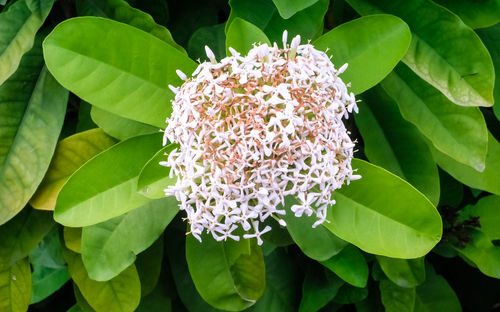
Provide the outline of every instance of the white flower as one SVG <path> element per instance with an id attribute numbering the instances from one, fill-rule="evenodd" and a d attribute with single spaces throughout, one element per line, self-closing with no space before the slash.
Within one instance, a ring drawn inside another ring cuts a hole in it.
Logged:
<path id="1" fill-rule="evenodd" d="M 180 71 L 176 73 L 185 82 L 178 88 L 170 87 L 175 94 L 172 114 L 164 134 L 164 146 L 168 141 L 180 144 L 180 148 L 172 151 L 166 161 L 160 163 L 171 168 L 170 174 L 178 177 L 177 184 L 165 190 L 166 195 L 174 195 L 180 203 L 180 209 L 186 211 L 191 233 L 201 241 L 200 235 L 205 231 L 219 241 L 229 239 L 239 240 L 238 227 L 247 233 L 242 238 L 255 238 L 262 245 L 261 235 L 271 230 L 270 225 L 259 231 L 259 226 L 269 217 L 276 219 L 282 227 L 287 225 L 280 217 L 286 212 L 278 206 L 284 204 L 284 196 L 295 195 L 300 203 L 290 208 L 298 218 L 304 214 L 317 217 L 314 228 L 326 220 L 327 207 L 334 204 L 331 194 L 345 183 L 358 179 L 351 167 L 354 146 L 343 123 L 343 118 L 353 111 L 357 112 L 356 100 L 338 76 L 347 69 L 347 63 L 336 70 L 327 55 L 308 44 L 300 45 L 300 36 L 295 37 L 289 47 L 287 43 L 287 31 L 283 35 L 283 46 L 254 45 L 246 57 L 229 47 L 231 55 L 218 62 L 210 49 L 205 47 L 210 62 L 201 63 L 190 78 Z"/>

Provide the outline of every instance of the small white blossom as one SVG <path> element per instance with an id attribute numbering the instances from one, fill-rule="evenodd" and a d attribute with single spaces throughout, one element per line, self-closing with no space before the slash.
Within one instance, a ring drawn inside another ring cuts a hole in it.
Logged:
<path id="1" fill-rule="evenodd" d="M 262 245 L 261 236 L 272 229 L 269 225 L 260 230 L 261 223 L 271 216 L 283 227 L 287 223 L 279 217 L 286 213 L 280 207 L 288 195 L 295 196 L 300 202 L 290 208 L 297 217 L 314 214 L 317 219 L 313 228 L 326 221 L 327 207 L 334 204 L 331 194 L 345 183 L 359 179 L 351 167 L 354 145 L 342 121 L 353 111 L 357 112 L 356 99 L 338 75 L 346 70 L 347 63 L 336 70 L 327 55 L 308 44 L 301 45 L 299 36 L 295 37 L 288 48 L 286 30 L 283 34 L 283 47 L 255 44 L 246 57 L 229 47 L 231 55 L 217 62 L 212 51 L 205 46 L 209 62 L 201 63 L 189 79 L 182 71 L 177 71 L 178 76 L 185 81 L 180 88 L 170 87 L 175 94 L 172 114 L 164 133 L 164 143 L 175 142 L 181 147 L 173 150 L 161 165 L 171 167 L 170 174 L 178 177 L 176 184 L 167 188 L 164 193 L 177 197 L 181 209 L 186 211 L 191 234 L 201 242 L 200 235 L 205 231 L 219 241 L 229 239 L 239 240 L 240 236 L 235 234 L 240 226 L 246 233 L 242 238 L 255 238 Z"/>

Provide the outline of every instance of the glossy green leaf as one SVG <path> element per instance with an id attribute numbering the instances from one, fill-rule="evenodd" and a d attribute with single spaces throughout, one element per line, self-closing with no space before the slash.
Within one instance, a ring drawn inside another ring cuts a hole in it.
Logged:
<path id="1" fill-rule="evenodd" d="M 406 65 L 400 64 L 381 84 L 384 89 L 397 103 L 404 118 L 414 124 L 426 138 L 430 140 L 437 149 L 460 162 L 472 167 L 479 171 L 484 169 L 487 150 L 487 130 L 484 118 L 478 108 L 457 106 L 452 103 L 437 90 L 414 74 Z"/>
<path id="2" fill-rule="evenodd" d="M 325 261 L 319 262 L 333 272 L 346 282 L 356 287 L 360 287 L 361 288 L 366 287 L 369 274 L 369 270 L 367 262 L 361 252 L 353 245 L 349 245 L 344 248 L 336 255 Z"/>
<path id="3" fill-rule="evenodd" d="M 94 157 L 73 174 L 63 187 L 59 195 L 54 212 L 54 219 L 65 226 L 76 227 L 88 226 L 114 218 L 149 202 L 147 198 L 137 193 L 137 180 L 142 167 L 154 154 L 161 146 L 161 134 L 151 134 L 132 138 L 121 142 Z"/>
<path id="4" fill-rule="evenodd" d="M 500 121 L 500 104 L 498 103 L 500 98 L 500 40 L 500 23 L 490 28 L 477 30 L 478 34 L 487 48 L 492 58 L 496 75 L 494 90 L 494 98 L 496 99 L 496 103 L 493 107 L 493 110 L 498 120 Z"/>
<path id="5" fill-rule="evenodd" d="M 384 306 L 386 312 L 413 312 L 416 298 L 416 288 L 408 288 L 400 287 L 388 279 L 382 279 L 379 286 L 381 295 L 381 299 Z"/>
<path id="6" fill-rule="evenodd" d="M 496 240 L 500 239 L 500 196 L 495 195 L 492 195 L 481 198 L 475 205 L 472 205 L 467 206 L 459 212 L 462 218 L 466 219 L 470 216 L 478 216 L 481 225 L 480 230 L 488 236 L 492 240 Z"/>
<path id="7" fill-rule="evenodd" d="M 254 306 L 252 306 L 248 311 L 257 312 L 267 312 L 271 311 L 290 312 L 296 312 L 299 304 L 300 296 L 300 277 L 297 273 L 299 269 L 288 254 L 282 248 L 278 248 L 265 257 L 266 275 L 266 287 L 264 293 Z"/>
<path id="8" fill-rule="evenodd" d="M 190 312 L 214 312 L 219 311 L 211 306 L 206 302 L 202 298 L 196 289 L 188 269 L 185 255 L 186 247 L 185 241 L 186 239 L 185 230 L 180 230 L 171 226 L 169 226 L 166 231 L 165 237 L 166 249 L 168 253 L 168 257 L 173 278 L 177 289 L 182 289 L 178 294 L 181 301 Z M 183 228 L 185 228 L 183 223 Z"/>
<path id="9" fill-rule="evenodd" d="M 125 140 L 132 137 L 146 134 L 159 133 L 159 128 L 133 120 L 116 115 L 105 110 L 98 108 L 100 107 L 93 106 L 91 110 L 91 117 L 94 122 L 106 133 L 111 136 L 119 140 Z"/>
<path id="10" fill-rule="evenodd" d="M 289 208 L 298 202 L 294 196 L 287 196 L 285 200 L 286 215 L 281 216 L 287 225 L 286 227 L 295 243 L 300 247 L 303 253 L 309 257 L 318 261 L 324 261 L 339 253 L 347 244 L 347 243 L 333 234 L 324 225 L 320 225 L 315 228 L 312 227 L 317 220 L 315 215 L 310 216 L 304 215 L 301 217 L 295 217 L 294 213 Z"/>
<path id="11" fill-rule="evenodd" d="M 0 86 L 0 225 L 16 215 L 26 204 L 42 180 L 51 160 L 63 124 L 68 96 L 68 92 L 58 84 L 43 65 L 40 42 L 43 37 L 39 36 L 35 45 L 23 58 L 16 72 Z"/>
<path id="12" fill-rule="evenodd" d="M 30 207 L 25 207 L 21 212 L 8 222 L 0 227 L 0 266 L 11 265 L 20 260 L 28 256 L 31 250 L 36 247 L 43 238 L 50 230 L 54 224 L 51 213 L 34 210 Z"/>
<path id="13" fill-rule="evenodd" d="M 405 181 L 381 168 L 358 159 L 353 159 L 352 167 L 357 169 L 362 178 L 345 185 L 334 194 L 336 204 L 329 207 L 327 218 L 330 222 L 325 222 L 324 226 L 343 239 L 370 253 L 396 258 L 414 258 L 422 256 L 428 252 L 439 242 L 442 232 L 442 225 L 441 218 L 436 209 L 426 197 Z"/>
<path id="14" fill-rule="evenodd" d="M 390 258 L 382 256 L 377 256 L 377 260 L 382 270 L 389 279 L 394 283 L 400 287 L 411 288 L 415 287 L 423 283 L 426 279 L 425 264 L 423 257 L 414 259 L 400 259 Z"/>
<path id="15" fill-rule="evenodd" d="M 473 0 L 435 0 L 435 2 L 447 8 L 456 14 L 468 25 L 472 28 L 485 28 L 496 24 L 500 22 L 500 0 L 479 0 L 481 1 Z"/>
<path id="16" fill-rule="evenodd" d="M 369 91 L 364 93 L 362 97 L 362 102 L 358 103 L 359 113 L 354 115 L 359 130 L 363 138 L 365 155 L 372 163 L 382 167 L 404 179 L 421 191 L 434 205 L 438 205 L 440 194 L 439 173 L 430 151 L 423 137 L 414 126 L 403 119 L 395 102 L 379 86 Z"/>
<path id="17" fill-rule="evenodd" d="M 407 24 L 397 17 L 392 15 L 381 14 L 362 17 L 336 27 L 313 42 L 316 49 L 323 50 L 328 49 L 327 54 L 332 57 L 332 61 L 338 68 L 348 62 L 348 67 L 341 77 L 346 83 L 351 82 L 352 86 L 351 91 L 358 94 L 374 86 L 386 77 L 407 52 L 411 39 L 411 34 Z M 356 40 L 352 40 L 355 36 Z"/>
<path id="18" fill-rule="evenodd" d="M 319 0 L 273 0 L 274 3 L 279 13 L 282 18 L 287 19 L 291 17 L 298 12 L 316 3 Z"/>
<path id="19" fill-rule="evenodd" d="M 207 234 L 202 236 L 202 244 L 191 235 L 186 237 L 186 258 L 190 273 L 197 290 L 206 302 L 219 309 L 231 311 L 240 311 L 253 305 L 263 294 L 265 287 L 265 270 L 262 252 L 255 239 L 249 240 L 218 242 Z"/>
<path id="20" fill-rule="evenodd" d="M 161 286 L 158 282 L 160 278 L 160 274 L 162 269 L 165 242 L 162 235 L 149 248 L 137 255 L 137 258 L 135 262 L 135 265 L 138 272 L 141 284 L 141 298 L 147 296 L 157 288 Z"/>
<path id="21" fill-rule="evenodd" d="M 35 40 L 35 35 L 44 22 L 52 7 L 54 0 L 20 0 L 15 3 L 5 10 L 0 14 L 0 85 L 2 85 L 17 69 L 24 54 L 32 48 Z"/>
<path id="22" fill-rule="evenodd" d="M 316 312 L 322 308 L 335 297 L 339 289 L 344 283 L 344 281 L 331 272 L 320 267 L 318 268 L 311 266 L 306 268 L 302 289 L 302 296 L 298 312 Z"/>
<path id="23" fill-rule="evenodd" d="M 461 312 L 462 310 L 460 303 L 454 291 L 447 282 L 445 278 L 434 273 L 429 275 L 424 283 L 416 288 L 416 297 L 415 301 L 414 312 L 432 312 L 436 311 L 445 312 Z"/>
<path id="24" fill-rule="evenodd" d="M 132 264 L 135 260 L 137 255 L 149 247 L 161 235 L 168 224 L 178 212 L 178 202 L 172 197 L 152 201 L 123 215 L 114 218 L 107 221 L 83 228 L 82 237 L 82 259 L 88 272 L 90 278 L 97 281 L 106 281 L 112 279 Z"/>
<path id="25" fill-rule="evenodd" d="M 470 231 L 471 237 L 471 241 L 467 243 L 465 249 L 455 248 L 458 253 L 476 265 L 479 270 L 485 275 L 496 278 L 500 278 L 500 247 L 493 245 L 490 238 L 480 230 L 474 229 Z"/>
<path id="26" fill-rule="evenodd" d="M 189 39 L 187 48 L 189 55 L 192 59 L 204 61 L 209 61 L 205 51 L 205 46 L 209 46 L 218 60 L 223 59 L 226 55 L 226 49 L 225 47 L 226 37 L 224 29 L 225 29 L 225 23 L 215 25 L 202 27 L 201 27 L 194 32 Z"/>
<path id="27" fill-rule="evenodd" d="M 31 271 L 28 257 L 15 262 L 12 266 L 0 267 L 0 311 L 5 312 L 26 312 L 30 303 L 31 287 Z"/>
<path id="28" fill-rule="evenodd" d="M 310 39 L 313 40 L 323 33 L 324 16 L 328 8 L 329 0 L 321 0 L 294 15 L 288 19 L 283 19 L 279 14 L 272 0 L 257 0 L 253 1 L 239 0 L 230 0 L 229 3 L 231 10 L 230 15 L 226 24 L 226 34 L 233 19 L 238 17 L 253 24 L 265 32 L 271 42 L 281 42 L 284 29 L 288 31 L 288 39 L 300 33 L 303 41 Z"/>
<path id="29" fill-rule="evenodd" d="M 98 312 L 132 312 L 139 306 L 141 292 L 140 289 L 140 283 L 136 268 L 132 265 L 110 281 L 102 282 L 95 281 L 89 278 L 82 261 L 80 255 L 69 251 L 65 251 L 65 258 L 68 264 L 68 270 L 74 282 L 89 305 Z"/>
<path id="30" fill-rule="evenodd" d="M 57 145 L 48 170 L 36 192 L 30 200 L 30 204 L 36 209 L 49 210 L 54 210 L 59 193 L 63 186 L 72 174 L 86 162 L 99 153 L 116 143 L 114 139 L 105 134 L 101 129 L 93 129 L 75 134 L 60 141 Z"/>
<path id="31" fill-rule="evenodd" d="M 132 119 L 159 127 L 164 127 L 166 118 L 172 111 L 170 101 L 174 94 L 169 90 L 168 84 L 178 85 L 182 82 L 175 72 L 177 68 L 189 74 L 195 69 L 196 63 L 181 52 L 157 38 L 134 27 L 111 20 L 95 17 L 80 17 L 67 20 L 57 25 L 44 42 L 44 55 L 47 66 L 61 84 L 84 100 L 96 106 L 126 118 Z M 79 36 L 72 36 L 76 33 L 82 34 Z M 146 48 L 149 52 L 143 53 Z"/>
<path id="32" fill-rule="evenodd" d="M 180 51 L 186 53 L 184 49 L 174 41 L 170 32 L 163 26 L 156 24 L 153 18 L 149 14 L 142 11 L 131 6 L 124 0 L 76 0 L 76 6 L 79 16 L 95 16 L 107 18 L 130 25 L 153 35 Z"/>
<path id="33" fill-rule="evenodd" d="M 500 185 L 498 177 L 498 172 L 500 172 L 500 143 L 490 134 L 488 138 L 488 150 L 485 165 L 483 172 L 479 172 L 470 167 L 460 163 L 430 146 L 431 151 L 435 160 L 441 168 L 447 172 L 457 180 L 471 187 L 483 190 L 500 195 Z"/>
<path id="34" fill-rule="evenodd" d="M 70 250 L 77 253 L 81 253 L 81 244 L 82 228 L 78 228 L 64 227 L 63 234 L 64 242 L 66 247 Z"/>
<path id="35" fill-rule="evenodd" d="M 168 155 L 173 149 L 178 148 L 178 144 L 169 144 L 156 153 L 146 164 L 142 169 L 139 175 L 137 186 L 138 192 L 149 198 L 156 199 L 165 197 L 165 193 L 164 190 L 169 186 L 175 185 L 177 178 L 176 176 L 169 178 L 170 171 L 170 167 L 166 167 L 159 164 L 162 161 L 167 161 Z"/>
<path id="36" fill-rule="evenodd" d="M 409 49 L 403 60 L 416 74 L 439 90 L 454 103 L 463 106 L 492 106 L 494 102 L 493 97 L 494 71 L 490 55 L 477 35 L 454 14 L 442 7 L 428 0 L 395 1 L 389 0 L 347 0 L 347 2 L 363 15 L 379 13 L 389 13 L 400 17 L 408 24 L 412 32 L 412 41 Z"/>
<path id="37" fill-rule="evenodd" d="M 271 44 L 265 33 L 260 29 L 256 26 L 240 18 L 236 18 L 232 20 L 232 21 L 226 32 L 226 54 L 231 55 L 228 48 L 231 47 L 243 55 L 247 55 L 248 51 L 253 48 L 254 43 L 266 43 L 270 46 Z"/>

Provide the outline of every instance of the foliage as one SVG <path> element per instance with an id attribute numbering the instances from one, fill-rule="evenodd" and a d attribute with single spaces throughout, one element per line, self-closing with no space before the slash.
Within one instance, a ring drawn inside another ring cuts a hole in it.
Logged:
<path id="1" fill-rule="evenodd" d="M 500 105 L 500 79 L 494 79 L 500 68 L 500 0 L 213 0 L 146 0 L 3 0 L 0 9 L 0 312 L 68 310 L 73 311 L 422 311 L 474 311 L 491 310 L 500 303 L 490 289 L 498 289 L 500 276 Z M 313 229 L 315 217 L 295 217 L 289 208 L 299 200 L 289 195 L 284 202 L 286 228 L 272 220 L 265 223 L 274 229 L 262 236 L 262 247 L 253 239 L 217 242 L 207 235 L 200 244 L 187 230 L 175 197 L 165 197 L 163 189 L 176 183 L 168 168 L 158 165 L 177 145 L 162 146 L 162 134 L 174 94 L 168 85 L 179 86 L 182 82 L 175 70 L 191 75 L 200 60 L 207 61 L 204 46 L 210 46 L 218 60 L 229 54 L 229 46 L 245 55 L 256 43 L 281 44 L 283 30 L 325 51 L 337 68 L 348 62 L 347 70 L 340 76 L 359 100 L 359 113 L 344 122 L 358 144 L 352 165 L 362 177 L 331 194 L 337 203 L 328 208 L 327 222 Z"/>

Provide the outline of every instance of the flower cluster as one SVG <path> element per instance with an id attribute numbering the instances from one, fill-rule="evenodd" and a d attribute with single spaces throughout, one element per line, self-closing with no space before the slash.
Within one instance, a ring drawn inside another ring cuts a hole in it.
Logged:
<path id="1" fill-rule="evenodd" d="M 284 214 L 284 196 L 292 195 L 299 199 L 300 204 L 292 206 L 291 210 L 297 217 L 314 214 L 318 218 L 315 227 L 326 220 L 327 206 L 336 203 L 331 197 L 332 192 L 351 180 L 358 179 L 351 167 L 354 146 L 342 121 L 353 110 L 357 111 L 356 100 L 338 76 L 345 70 L 347 64 L 336 70 L 327 55 L 308 44 L 300 45 L 300 36 L 296 36 L 288 46 L 285 31 L 282 49 L 278 45 L 256 44 L 245 57 L 230 47 L 231 56 L 217 62 L 211 50 L 206 48 L 210 62 L 201 63 L 189 79 L 179 70 L 178 75 L 185 81 L 180 88 L 170 87 L 176 95 L 173 101 L 173 111 L 164 135 L 164 145 L 168 141 L 177 143 L 181 146 L 169 154 L 168 159 L 160 164 L 171 167 L 171 174 L 179 176 L 176 185 L 165 189 L 166 195 L 174 195 L 180 203 L 180 210 L 186 210 L 191 232 L 198 240 L 205 229 L 217 240 L 240 239 L 235 230 L 241 226 L 245 233 L 244 238 L 256 237 L 261 245 L 261 235 L 272 228 L 259 224 L 272 216 L 283 226 L 287 224 L 279 217 Z"/>

